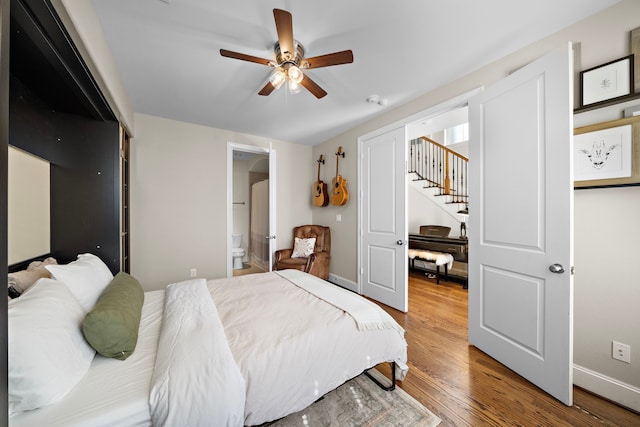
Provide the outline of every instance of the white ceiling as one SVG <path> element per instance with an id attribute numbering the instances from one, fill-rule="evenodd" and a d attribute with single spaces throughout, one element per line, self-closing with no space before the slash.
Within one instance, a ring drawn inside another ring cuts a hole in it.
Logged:
<path id="1" fill-rule="evenodd" d="M 297 143 L 314 145 L 415 98 L 614 4 L 620 0 L 545 0 L 525 1 L 503 0 L 298 0 L 92 0 L 130 99 L 136 112 Z M 271 69 L 262 65 L 221 57 L 218 51 L 222 48 L 273 60 L 273 46 L 277 38 L 272 8 L 285 9 L 292 13 L 294 38 L 305 46 L 308 57 L 349 49 L 353 51 L 354 63 L 306 71 L 329 94 L 319 100 L 305 90 L 296 95 L 289 95 L 283 87 L 266 98 L 257 94 L 266 82 Z M 365 102 L 371 94 L 387 101 L 385 106 Z"/>

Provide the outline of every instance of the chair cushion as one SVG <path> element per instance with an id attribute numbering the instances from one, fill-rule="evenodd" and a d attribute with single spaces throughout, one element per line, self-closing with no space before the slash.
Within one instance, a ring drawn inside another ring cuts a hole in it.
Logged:
<path id="1" fill-rule="evenodd" d="M 327 227 L 314 225 L 305 225 L 294 228 L 294 241 L 296 237 L 303 239 L 316 238 L 314 252 L 330 251 L 330 241 L 325 233 L 329 233 L 329 229 Z"/>
<path id="2" fill-rule="evenodd" d="M 296 269 L 304 271 L 307 262 L 307 258 L 286 258 L 279 260 L 276 264 L 276 270 L 291 269 Z"/>
<path id="3" fill-rule="evenodd" d="M 316 238 L 302 238 L 294 237 L 294 246 L 291 258 L 308 258 L 314 251 L 315 246 L 316 242 Z"/>

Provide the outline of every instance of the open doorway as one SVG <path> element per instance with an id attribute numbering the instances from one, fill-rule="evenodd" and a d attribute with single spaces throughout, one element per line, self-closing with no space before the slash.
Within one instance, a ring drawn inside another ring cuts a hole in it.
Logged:
<path id="1" fill-rule="evenodd" d="M 270 271 L 271 263 L 271 246 L 274 235 L 271 231 L 273 216 L 274 185 L 271 172 L 274 170 L 275 154 L 272 150 L 230 143 L 228 149 L 229 162 L 228 179 L 228 197 L 229 201 L 228 222 L 228 276 L 235 276 L 260 272 Z"/>
<path id="2" fill-rule="evenodd" d="M 358 192 L 361 196 L 358 200 L 358 214 L 361 231 L 358 235 L 358 280 L 360 293 L 401 311 L 407 311 L 408 277 L 408 216 L 407 195 L 408 189 L 407 164 L 409 148 L 408 127 L 417 126 L 423 121 L 434 119 L 450 111 L 464 107 L 472 96 L 480 92 L 478 88 L 438 105 L 362 136 L 358 138 Z"/>
<path id="3" fill-rule="evenodd" d="M 407 136 L 408 142 L 407 216 L 409 255 L 412 259 L 410 272 L 424 274 L 438 282 L 443 279 L 461 283 L 466 289 L 468 281 L 468 251 L 467 230 L 468 208 L 468 179 L 469 127 L 468 108 L 465 104 L 407 125 Z M 438 254 L 436 259 L 432 258 L 433 254 Z"/>

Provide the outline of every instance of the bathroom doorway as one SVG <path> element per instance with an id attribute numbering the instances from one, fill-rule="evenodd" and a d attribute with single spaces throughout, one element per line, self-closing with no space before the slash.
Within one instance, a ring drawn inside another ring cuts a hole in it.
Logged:
<path id="1" fill-rule="evenodd" d="M 229 254 L 227 276 L 235 276 L 260 272 L 270 271 L 272 247 L 275 236 L 271 231 L 274 222 L 273 217 L 274 183 L 270 173 L 275 170 L 275 154 L 274 150 L 229 143 L 229 151 L 230 163 L 229 174 L 230 211 L 228 216 Z"/>

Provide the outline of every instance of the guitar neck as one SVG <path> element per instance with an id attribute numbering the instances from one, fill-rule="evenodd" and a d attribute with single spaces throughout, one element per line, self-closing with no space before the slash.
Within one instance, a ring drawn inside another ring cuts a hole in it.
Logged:
<path id="1" fill-rule="evenodd" d="M 324 162 L 323 155 L 320 155 L 319 159 L 317 161 L 318 165 L 317 174 L 317 182 L 320 182 L 320 174 L 321 164 L 325 163 Z"/>

